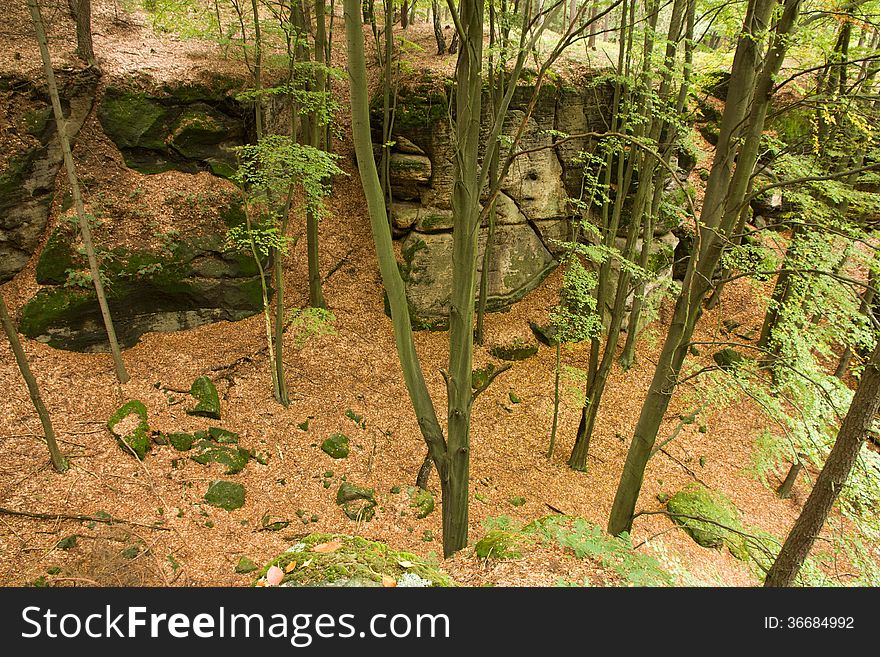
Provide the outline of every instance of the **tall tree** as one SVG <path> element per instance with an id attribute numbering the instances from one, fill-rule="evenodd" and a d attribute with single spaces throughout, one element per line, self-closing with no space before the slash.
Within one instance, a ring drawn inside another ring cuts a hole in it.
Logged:
<path id="1" fill-rule="evenodd" d="M 880 343 L 877 344 L 866 366 L 848 411 L 842 423 L 835 443 L 796 522 L 786 539 L 776 559 L 767 574 L 764 585 L 768 587 L 780 587 L 791 586 L 818 536 L 853 467 L 880 408 Z"/>
<path id="2" fill-rule="evenodd" d="M 43 22 L 37 0 L 28 0 L 28 6 L 38 42 L 62 152 L 83 242 L 90 268 L 90 272 L 107 334 L 117 378 L 120 383 L 125 383 L 130 379 L 124 364 L 114 328 L 94 247 L 88 217 L 85 211 L 71 150 L 64 116 L 56 83 Z"/>
<path id="3" fill-rule="evenodd" d="M 28 389 L 29 395 L 41 422 L 52 464 L 55 470 L 60 473 L 66 472 L 69 468 L 69 463 L 59 449 L 50 417 L 40 394 L 37 382 L 31 370 L 14 325 L 11 319 L 4 299 L 0 294 L 0 322 L 9 341 L 17 364 Z"/>
<path id="4" fill-rule="evenodd" d="M 705 297 L 712 287 L 712 280 L 726 240 L 734 229 L 757 161 L 762 132 L 776 77 L 795 30 L 801 4 L 800 0 L 786 0 L 770 37 L 771 41 L 762 60 L 761 43 L 777 1 L 771 0 L 750 0 L 734 57 L 727 100 L 721 121 L 718 140 L 700 217 L 698 241 L 690 260 L 665 341 L 635 429 L 609 518 L 609 532 L 615 535 L 630 531 L 636 504 L 642 485 L 644 475 L 659 429 L 675 388 Z"/>

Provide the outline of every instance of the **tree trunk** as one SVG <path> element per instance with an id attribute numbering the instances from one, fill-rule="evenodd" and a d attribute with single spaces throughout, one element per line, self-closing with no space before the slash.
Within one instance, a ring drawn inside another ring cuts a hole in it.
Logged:
<path id="1" fill-rule="evenodd" d="M 74 19 L 76 27 L 77 47 L 77 56 L 91 66 L 97 67 L 97 61 L 94 53 L 92 37 L 91 20 L 91 11 L 90 0 L 68 0 L 69 9 Z"/>
<path id="2" fill-rule="evenodd" d="M 778 497 L 782 499 L 787 499 L 790 497 L 793 486 L 799 474 L 803 467 L 803 461 L 806 457 L 804 454 L 798 453 L 796 461 L 791 466 L 784 480 L 777 490 Z"/>
<path id="3" fill-rule="evenodd" d="M 404 283 L 398 267 L 378 172 L 373 154 L 369 115 L 369 101 L 362 24 L 358 18 L 361 7 L 358 0 L 344 0 L 344 9 L 347 45 L 347 59 L 350 82 L 350 99 L 352 111 L 352 132 L 359 172 L 367 203 L 373 237 L 381 276 L 390 306 L 396 346 L 405 384 L 423 436 L 442 483 L 447 480 L 447 446 L 424 376 L 415 347 Z M 442 484 L 443 506 L 447 506 L 446 488 Z"/>
<path id="4" fill-rule="evenodd" d="M 443 56 L 446 52 L 446 44 L 443 32 L 440 11 L 440 4 L 438 0 L 432 0 L 432 13 L 434 34 L 438 49 L 437 54 Z"/>
<path id="5" fill-rule="evenodd" d="M 82 199 L 72 155 L 64 117 L 56 84 L 43 23 L 36 0 L 28 0 L 28 5 L 40 50 L 65 165 L 84 246 L 89 264 L 91 275 L 106 331 L 118 381 L 125 384 L 130 378 L 124 364 L 107 302 L 99 266 L 95 252 L 90 228 Z"/>
<path id="6" fill-rule="evenodd" d="M 69 464 L 57 445 L 55 433 L 47 410 L 42 400 L 36 380 L 30 368 L 16 330 L 9 315 L 8 310 L 2 295 L 0 295 L 0 321 L 9 341 L 18 366 L 27 386 L 30 397 L 41 422 L 53 467 L 58 473 L 65 473 L 69 468 Z"/>
<path id="7" fill-rule="evenodd" d="M 780 587 L 791 586 L 811 549 L 848 477 L 871 428 L 880 405 L 880 344 L 878 344 L 870 358 L 858 386 L 847 414 L 842 423 L 834 445 L 799 516 L 768 573 L 764 582 L 765 587 Z"/>
<path id="8" fill-rule="evenodd" d="M 631 530 L 632 520 L 648 460 L 675 387 L 704 298 L 707 293 L 726 238 L 734 227 L 757 159 L 760 140 L 775 78 L 784 57 L 790 34 L 795 28 L 801 0 L 786 0 L 762 68 L 759 55 L 760 39 L 756 37 L 765 29 L 775 4 L 774 0 L 750 0 L 734 59 L 727 102 L 722 117 L 715 157 L 704 197 L 698 246 L 689 263 L 667 336 L 636 426 L 609 518 L 609 533 L 617 535 Z M 741 145 L 736 149 L 735 136 Z"/>
<path id="9" fill-rule="evenodd" d="M 473 399 L 471 384 L 478 228 L 480 220 L 480 176 L 478 172 L 482 94 L 483 0 L 461 0 L 458 9 L 459 20 L 464 32 L 456 66 L 454 178 L 452 200 L 453 222 L 452 271 L 452 291 L 449 318 L 448 418 L 448 466 L 443 507 L 444 553 L 447 557 L 467 546 L 470 445 L 470 418 Z"/>

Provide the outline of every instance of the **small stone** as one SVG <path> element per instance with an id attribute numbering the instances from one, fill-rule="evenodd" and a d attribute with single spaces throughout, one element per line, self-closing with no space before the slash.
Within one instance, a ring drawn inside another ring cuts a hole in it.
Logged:
<path id="1" fill-rule="evenodd" d="M 256 571 L 258 567 L 252 560 L 245 556 L 242 556 L 239 560 L 235 567 L 235 574 L 245 574 Z"/>
<path id="2" fill-rule="evenodd" d="M 246 465 L 251 456 L 248 450 L 241 448 L 234 448 L 224 445 L 219 445 L 211 441 L 204 440 L 195 445 L 196 453 L 189 457 L 195 462 L 205 465 L 211 462 L 219 463 L 228 467 L 224 474 L 232 475 L 240 472 Z"/>
<path id="3" fill-rule="evenodd" d="M 520 404 L 522 400 L 515 392 L 511 391 L 509 393 L 509 399 L 512 404 Z"/>
<path id="4" fill-rule="evenodd" d="M 66 537 L 60 540 L 56 545 L 57 549 L 67 550 L 72 548 L 76 546 L 78 537 L 74 534 Z"/>
<path id="5" fill-rule="evenodd" d="M 555 347 L 557 340 L 555 327 L 551 324 L 542 325 L 530 320 L 529 325 L 531 330 L 537 340 L 541 343 L 547 346 Z"/>
<path id="6" fill-rule="evenodd" d="M 220 403 L 217 390 L 213 382 L 207 376 L 199 376 L 193 383 L 190 389 L 190 393 L 198 402 L 196 407 L 186 412 L 190 415 L 206 417 L 218 420 L 220 419 Z"/>
<path id="7" fill-rule="evenodd" d="M 239 441 L 239 436 L 238 434 L 219 427 L 210 427 L 208 431 L 211 440 L 225 444 L 237 444 Z"/>
<path id="8" fill-rule="evenodd" d="M 112 415 L 107 424 L 107 428 L 116 439 L 120 446 L 128 453 L 134 453 L 139 460 L 143 460 L 151 446 L 149 425 L 147 419 L 147 410 L 144 404 L 137 400 L 131 400 L 122 406 Z"/>
<path id="9" fill-rule="evenodd" d="M 196 437 L 192 434 L 181 432 L 175 432 L 167 436 L 168 440 L 172 447 L 178 451 L 186 451 L 191 450 Z"/>
<path id="10" fill-rule="evenodd" d="M 204 496 L 204 501 L 211 505 L 229 511 L 241 508 L 245 504 L 245 487 L 236 483 L 220 480 L 210 481 L 208 489 Z"/>
<path id="11" fill-rule="evenodd" d="M 728 347 L 713 354 L 713 359 L 720 369 L 726 371 L 730 371 L 741 365 L 745 359 L 740 353 Z"/>
<path id="12" fill-rule="evenodd" d="M 509 500 L 511 504 L 515 507 L 519 507 L 523 506 L 526 502 L 525 498 L 521 496 L 516 496 Z"/>
<path id="13" fill-rule="evenodd" d="M 349 441 L 348 437 L 340 433 L 335 433 L 324 441 L 321 445 L 321 449 L 330 456 L 335 459 L 339 459 L 346 458 L 349 454 Z"/>
<path id="14" fill-rule="evenodd" d="M 370 521 L 374 516 L 377 503 L 374 496 L 374 489 L 363 488 L 347 482 L 343 482 L 338 489 L 336 497 L 336 503 L 341 506 L 344 513 L 351 519 L 357 521 Z"/>

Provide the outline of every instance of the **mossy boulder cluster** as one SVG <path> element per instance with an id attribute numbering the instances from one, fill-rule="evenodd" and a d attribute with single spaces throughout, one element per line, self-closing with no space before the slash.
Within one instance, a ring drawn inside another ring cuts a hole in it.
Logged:
<path id="1" fill-rule="evenodd" d="M 445 573 L 424 559 L 408 552 L 398 551 L 382 543 L 348 535 L 315 533 L 306 536 L 283 553 L 266 564 L 260 571 L 254 583 L 260 586 L 266 585 L 266 575 L 271 567 L 278 567 L 284 574 L 279 586 L 292 587 L 329 586 L 348 587 L 446 587 L 455 586 L 454 581 Z"/>
<path id="2" fill-rule="evenodd" d="M 227 249 L 224 234 L 215 233 L 167 243 L 161 248 L 136 250 L 118 247 L 102 257 L 102 274 L 110 284 L 106 286 L 109 305 L 119 341 L 123 347 L 133 346 L 145 332 L 181 330 L 220 320 L 234 321 L 262 311 L 262 291 L 256 263 L 247 253 Z M 56 347 L 76 351 L 109 351 L 99 306 L 89 276 L 82 280 L 75 277 L 78 272 L 88 272 L 88 266 L 78 247 L 78 234 L 75 225 L 63 222 L 50 236 L 36 266 L 36 281 L 45 286 L 23 307 L 19 327 L 23 334 Z M 198 414 L 214 411 L 209 390 L 197 387 L 193 394 L 206 395 Z M 223 215 L 230 224 L 244 220 L 239 208 L 232 207 Z"/>
<path id="3" fill-rule="evenodd" d="M 155 173 L 172 169 L 193 173 L 202 170 L 208 170 L 217 175 L 228 177 L 234 172 L 236 164 L 235 148 L 245 142 L 244 117 L 245 111 L 237 101 L 223 89 L 229 86 L 228 82 L 209 85 L 198 84 L 168 85 L 150 92 L 133 89 L 129 86 L 108 86 L 98 110 L 98 117 L 105 132 L 121 151 L 128 166 L 143 173 Z"/>

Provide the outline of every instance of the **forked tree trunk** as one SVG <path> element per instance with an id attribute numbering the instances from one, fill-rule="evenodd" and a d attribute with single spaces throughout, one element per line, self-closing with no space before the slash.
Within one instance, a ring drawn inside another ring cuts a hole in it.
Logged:
<path id="1" fill-rule="evenodd" d="M 41 422 L 52 464 L 55 470 L 60 473 L 66 472 L 69 468 L 69 463 L 58 447 L 55 434 L 50 417 L 41 397 L 37 382 L 30 368 L 15 327 L 9 315 L 8 310 L 2 295 L 0 295 L 0 321 L 9 341 L 18 366 L 27 386 L 30 397 Z"/>
<path id="2" fill-rule="evenodd" d="M 130 378 L 125 368 L 109 309 L 94 247 L 90 228 L 82 199 L 72 155 L 64 117 L 56 84 L 42 18 L 36 0 L 28 0 L 28 6 L 38 42 L 57 129 L 74 204 L 96 294 L 106 331 L 117 378 L 120 383 L 126 383 Z"/>
<path id="3" fill-rule="evenodd" d="M 845 484 L 871 428 L 880 405 L 880 343 L 878 343 L 865 369 L 847 414 L 842 423 L 835 443 L 800 514 L 765 579 L 764 586 L 769 587 L 780 587 L 791 586 L 818 536 L 842 488 Z"/>

